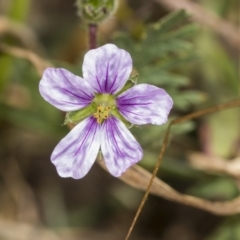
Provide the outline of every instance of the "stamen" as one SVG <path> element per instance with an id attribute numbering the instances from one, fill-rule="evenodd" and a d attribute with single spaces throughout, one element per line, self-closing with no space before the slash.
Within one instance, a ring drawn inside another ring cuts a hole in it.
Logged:
<path id="1" fill-rule="evenodd" d="M 107 107 L 100 105 L 98 105 L 96 113 L 93 114 L 93 117 L 97 119 L 97 123 L 101 124 L 104 120 L 108 118 L 110 110 L 111 110 L 111 107 L 107 106 Z"/>

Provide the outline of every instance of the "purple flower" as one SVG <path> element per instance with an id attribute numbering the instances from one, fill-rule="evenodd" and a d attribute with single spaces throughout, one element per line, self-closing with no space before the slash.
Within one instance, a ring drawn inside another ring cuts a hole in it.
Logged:
<path id="1" fill-rule="evenodd" d="M 74 75 L 65 69 L 57 68 L 47 68 L 44 72 L 39 87 L 42 97 L 51 104 L 62 111 L 70 112 L 79 110 L 87 112 L 88 116 L 74 127 L 66 137 L 61 140 L 54 150 L 51 156 L 51 161 L 55 165 L 60 176 L 65 177 L 72 177 L 76 179 L 82 178 L 87 174 L 94 162 L 100 149 L 102 153 L 106 166 L 111 174 L 117 177 L 127 170 L 130 166 L 140 161 L 143 155 L 142 148 L 130 132 L 126 126 L 126 122 L 138 125 L 147 124 L 155 124 L 159 125 L 166 122 L 170 110 L 173 104 L 171 97 L 162 89 L 148 84 L 142 84 L 136 85 L 126 91 L 119 93 L 126 83 L 132 70 L 132 59 L 128 52 L 118 48 L 112 44 L 108 44 L 98 48 L 87 52 L 84 58 L 83 67 L 83 78 Z"/>

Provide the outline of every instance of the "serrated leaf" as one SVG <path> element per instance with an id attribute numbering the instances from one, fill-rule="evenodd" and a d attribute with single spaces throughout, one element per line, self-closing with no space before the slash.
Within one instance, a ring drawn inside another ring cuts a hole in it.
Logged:
<path id="1" fill-rule="evenodd" d="M 149 44 L 151 45 L 144 44 L 142 48 L 141 55 L 144 56 L 143 61 L 144 65 L 151 62 L 155 59 L 159 58 L 161 59 L 169 55 L 169 54 L 178 52 L 179 54 L 182 52 L 184 53 L 190 51 L 192 48 L 193 47 L 191 43 L 185 41 L 178 40 L 174 41 L 164 42 L 160 44 Z"/>
<path id="2" fill-rule="evenodd" d="M 162 41 L 164 40 L 165 41 L 175 39 L 181 39 L 186 38 L 190 36 L 193 36 L 199 28 L 200 27 L 196 24 L 189 24 L 187 25 L 182 27 L 178 29 L 168 33 L 164 35 L 161 35 L 158 39 Z"/>
<path id="3" fill-rule="evenodd" d="M 56 114 L 60 115 L 59 116 L 59 120 L 58 125 L 55 121 L 55 123 L 47 121 L 46 120 L 43 116 L 39 115 L 34 112 L 24 110 L 20 110 L 1 104 L 0 107 L 1 108 L 0 115 L 0 119 L 5 120 L 18 127 L 25 128 L 26 128 L 35 132 L 44 133 L 50 133 L 52 136 L 57 138 L 62 137 L 64 132 L 66 133 L 68 131 L 63 128 L 59 128 L 60 125 L 61 127 L 61 122 L 60 117 L 61 113 L 56 110 Z"/>
<path id="4" fill-rule="evenodd" d="M 205 101 L 207 96 L 203 92 L 191 90 L 189 90 L 187 91 L 181 92 L 181 94 L 172 93 L 172 95 L 173 101 L 177 108 L 182 109 L 180 110 L 185 110 L 190 106 L 195 105 L 201 103 Z M 171 95 L 171 92 L 170 93 Z"/>
<path id="5" fill-rule="evenodd" d="M 196 56 L 186 56 L 178 58 L 174 58 L 174 56 L 173 55 L 171 59 L 168 58 L 160 61 L 159 62 L 159 69 L 164 70 L 169 70 L 174 68 L 178 68 L 184 65 L 195 62 L 197 60 Z"/>
<path id="6" fill-rule="evenodd" d="M 158 31 L 159 34 L 162 34 L 170 30 L 174 27 L 176 27 L 176 23 L 178 25 L 182 23 L 185 19 L 186 21 L 187 16 L 186 12 L 183 10 L 179 10 L 181 11 L 174 12 L 168 15 L 159 21 L 158 23 L 154 24 L 153 28 Z"/>
<path id="7" fill-rule="evenodd" d="M 192 35 L 196 32 L 197 26 L 191 23 L 187 23 L 188 17 L 184 11 L 179 11 L 169 15 L 157 23 L 149 26 L 146 31 L 146 37 L 141 41 L 135 41 L 126 35 L 122 35 L 118 39 L 119 46 L 124 48 L 129 51 L 133 59 L 134 67 L 139 73 L 139 82 L 147 82 L 165 88 L 168 93 L 174 98 L 174 108 L 185 110 L 190 106 L 202 102 L 205 98 L 202 93 L 197 92 L 179 91 L 178 87 L 187 86 L 190 80 L 186 77 L 181 77 L 181 74 L 176 74 L 173 72 L 181 72 L 180 68 L 184 69 L 186 66 L 198 59 L 192 54 L 193 44 L 185 38 Z"/>
<path id="8" fill-rule="evenodd" d="M 170 86 L 174 88 L 176 88 L 186 86 L 189 84 L 189 78 L 186 77 L 181 75 L 174 74 L 169 72 L 161 71 L 157 68 L 150 68 L 152 67 L 148 68 L 144 69 L 143 68 L 141 72 L 140 70 L 141 78 L 143 81 L 160 86 Z"/>

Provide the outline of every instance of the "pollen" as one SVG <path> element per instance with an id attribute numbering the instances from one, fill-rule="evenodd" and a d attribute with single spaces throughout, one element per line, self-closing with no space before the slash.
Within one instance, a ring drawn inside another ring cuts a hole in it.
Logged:
<path id="1" fill-rule="evenodd" d="M 107 106 L 98 105 L 96 113 L 93 114 L 93 117 L 97 119 L 97 123 L 101 124 L 104 120 L 108 118 L 109 114 L 109 113 L 111 109 L 109 106 L 105 107 Z"/>

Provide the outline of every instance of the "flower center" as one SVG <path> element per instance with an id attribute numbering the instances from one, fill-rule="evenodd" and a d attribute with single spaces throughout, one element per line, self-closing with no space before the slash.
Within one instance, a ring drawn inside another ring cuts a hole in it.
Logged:
<path id="1" fill-rule="evenodd" d="M 101 124 L 103 121 L 104 120 L 108 118 L 109 114 L 109 113 L 111 109 L 109 106 L 106 106 L 98 105 L 96 113 L 93 114 L 93 117 L 96 118 L 98 123 Z"/>
<path id="2" fill-rule="evenodd" d="M 96 94 L 93 102 L 97 105 L 95 105 L 96 111 L 93 115 L 94 118 L 96 118 L 98 123 L 100 124 L 109 117 L 111 110 L 114 110 L 116 105 L 114 96 L 109 94 Z"/>

